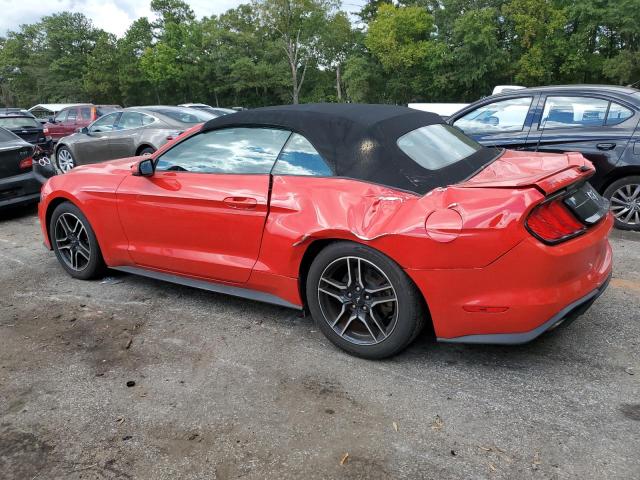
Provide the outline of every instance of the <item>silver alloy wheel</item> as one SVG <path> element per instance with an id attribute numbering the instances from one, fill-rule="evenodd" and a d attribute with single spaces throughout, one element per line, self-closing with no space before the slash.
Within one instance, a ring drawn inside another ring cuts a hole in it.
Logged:
<path id="1" fill-rule="evenodd" d="M 69 151 L 63 148 L 57 152 L 57 160 L 58 168 L 64 173 L 66 173 L 72 169 L 75 165 L 74 159 Z"/>
<path id="2" fill-rule="evenodd" d="M 366 259 L 354 256 L 337 258 L 323 270 L 318 287 L 318 300 L 324 319 L 339 336 L 352 343 L 360 345 L 372 345 L 382 342 L 391 334 L 397 323 L 398 317 L 398 299 L 394 288 L 386 274 L 374 264 Z"/>
<path id="3" fill-rule="evenodd" d="M 70 268 L 76 271 L 81 271 L 85 269 L 91 260 L 91 248 L 87 231 L 83 223 L 78 217 L 71 213 L 65 212 L 60 215 L 56 222 L 54 236 L 56 247 L 65 263 Z"/>
<path id="4" fill-rule="evenodd" d="M 640 184 L 628 184 L 622 186 L 613 193 L 611 197 L 611 210 L 614 216 L 621 222 L 631 226 L 636 226 L 640 225 Z"/>

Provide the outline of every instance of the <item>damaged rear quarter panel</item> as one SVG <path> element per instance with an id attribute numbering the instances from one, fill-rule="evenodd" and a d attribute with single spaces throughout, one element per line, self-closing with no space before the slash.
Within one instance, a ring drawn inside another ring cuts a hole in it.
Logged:
<path id="1" fill-rule="evenodd" d="M 302 256 L 312 241 L 330 239 L 344 239 L 368 245 L 386 254 L 406 269 L 477 268 L 485 266 L 520 242 L 526 233 L 522 225 L 523 213 L 542 197 L 536 190 L 486 189 L 452 187 L 436 189 L 423 196 L 361 181 L 341 178 L 274 176 L 269 215 L 267 219 L 259 258 L 254 270 L 293 277 L 297 277 Z M 462 216 L 463 225 L 454 241 L 444 243 L 434 240 L 427 235 L 425 220 L 433 211 L 453 208 Z"/>

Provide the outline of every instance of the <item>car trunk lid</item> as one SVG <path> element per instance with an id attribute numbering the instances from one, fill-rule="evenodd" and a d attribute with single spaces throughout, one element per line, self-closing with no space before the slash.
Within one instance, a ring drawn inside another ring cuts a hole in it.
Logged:
<path id="1" fill-rule="evenodd" d="M 31 169 L 31 165 L 27 168 L 21 168 L 20 163 L 32 156 L 33 151 L 33 147 L 20 140 L 16 139 L 15 141 L 10 141 L 0 144 L 0 178 L 5 178 L 25 173 Z"/>
<path id="2" fill-rule="evenodd" d="M 526 188 L 535 187 L 545 195 L 549 195 L 570 185 L 588 179 L 595 171 L 593 165 L 580 154 L 572 152 L 563 154 L 547 154 L 506 150 L 503 154 L 472 177 L 457 186 L 473 188 Z"/>

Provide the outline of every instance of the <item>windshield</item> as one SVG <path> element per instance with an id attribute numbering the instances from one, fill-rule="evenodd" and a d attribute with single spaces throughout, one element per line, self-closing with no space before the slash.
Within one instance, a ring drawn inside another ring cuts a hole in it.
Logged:
<path id="1" fill-rule="evenodd" d="M 179 122 L 189 124 L 196 124 L 205 122 L 214 118 L 217 116 L 202 110 L 189 108 L 174 107 L 176 108 L 155 109 L 153 111 Z"/>
<path id="2" fill-rule="evenodd" d="M 473 140 L 457 129 L 448 125 L 440 124 L 434 124 L 416 129 L 400 137 L 397 141 L 398 147 L 413 160 L 425 169 L 432 170 L 438 170 L 455 163 L 476 153 L 483 149 L 481 145 Z"/>
<path id="3" fill-rule="evenodd" d="M 40 128 L 41 124 L 33 118 L 29 117 L 0 117 L 0 126 L 8 129 L 31 128 Z"/>

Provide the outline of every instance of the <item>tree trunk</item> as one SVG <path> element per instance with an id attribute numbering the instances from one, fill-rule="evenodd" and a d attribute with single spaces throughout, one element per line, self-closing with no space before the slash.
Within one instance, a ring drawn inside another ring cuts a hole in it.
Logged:
<path id="1" fill-rule="evenodd" d="M 292 91 L 292 103 L 294 104 L 298 104 L 299 102 L 298 90 L 297 73 L 297 66 L 293 63 L 291 63 L 292 85 L 293 90 Z"/>
<path id="2" fill-rule="evenodd" d="M 336 85 L 338 103 L 342 101 L 341 78 L 340 63 L 339 65 L 338 63 L 336 70 Z"/>

